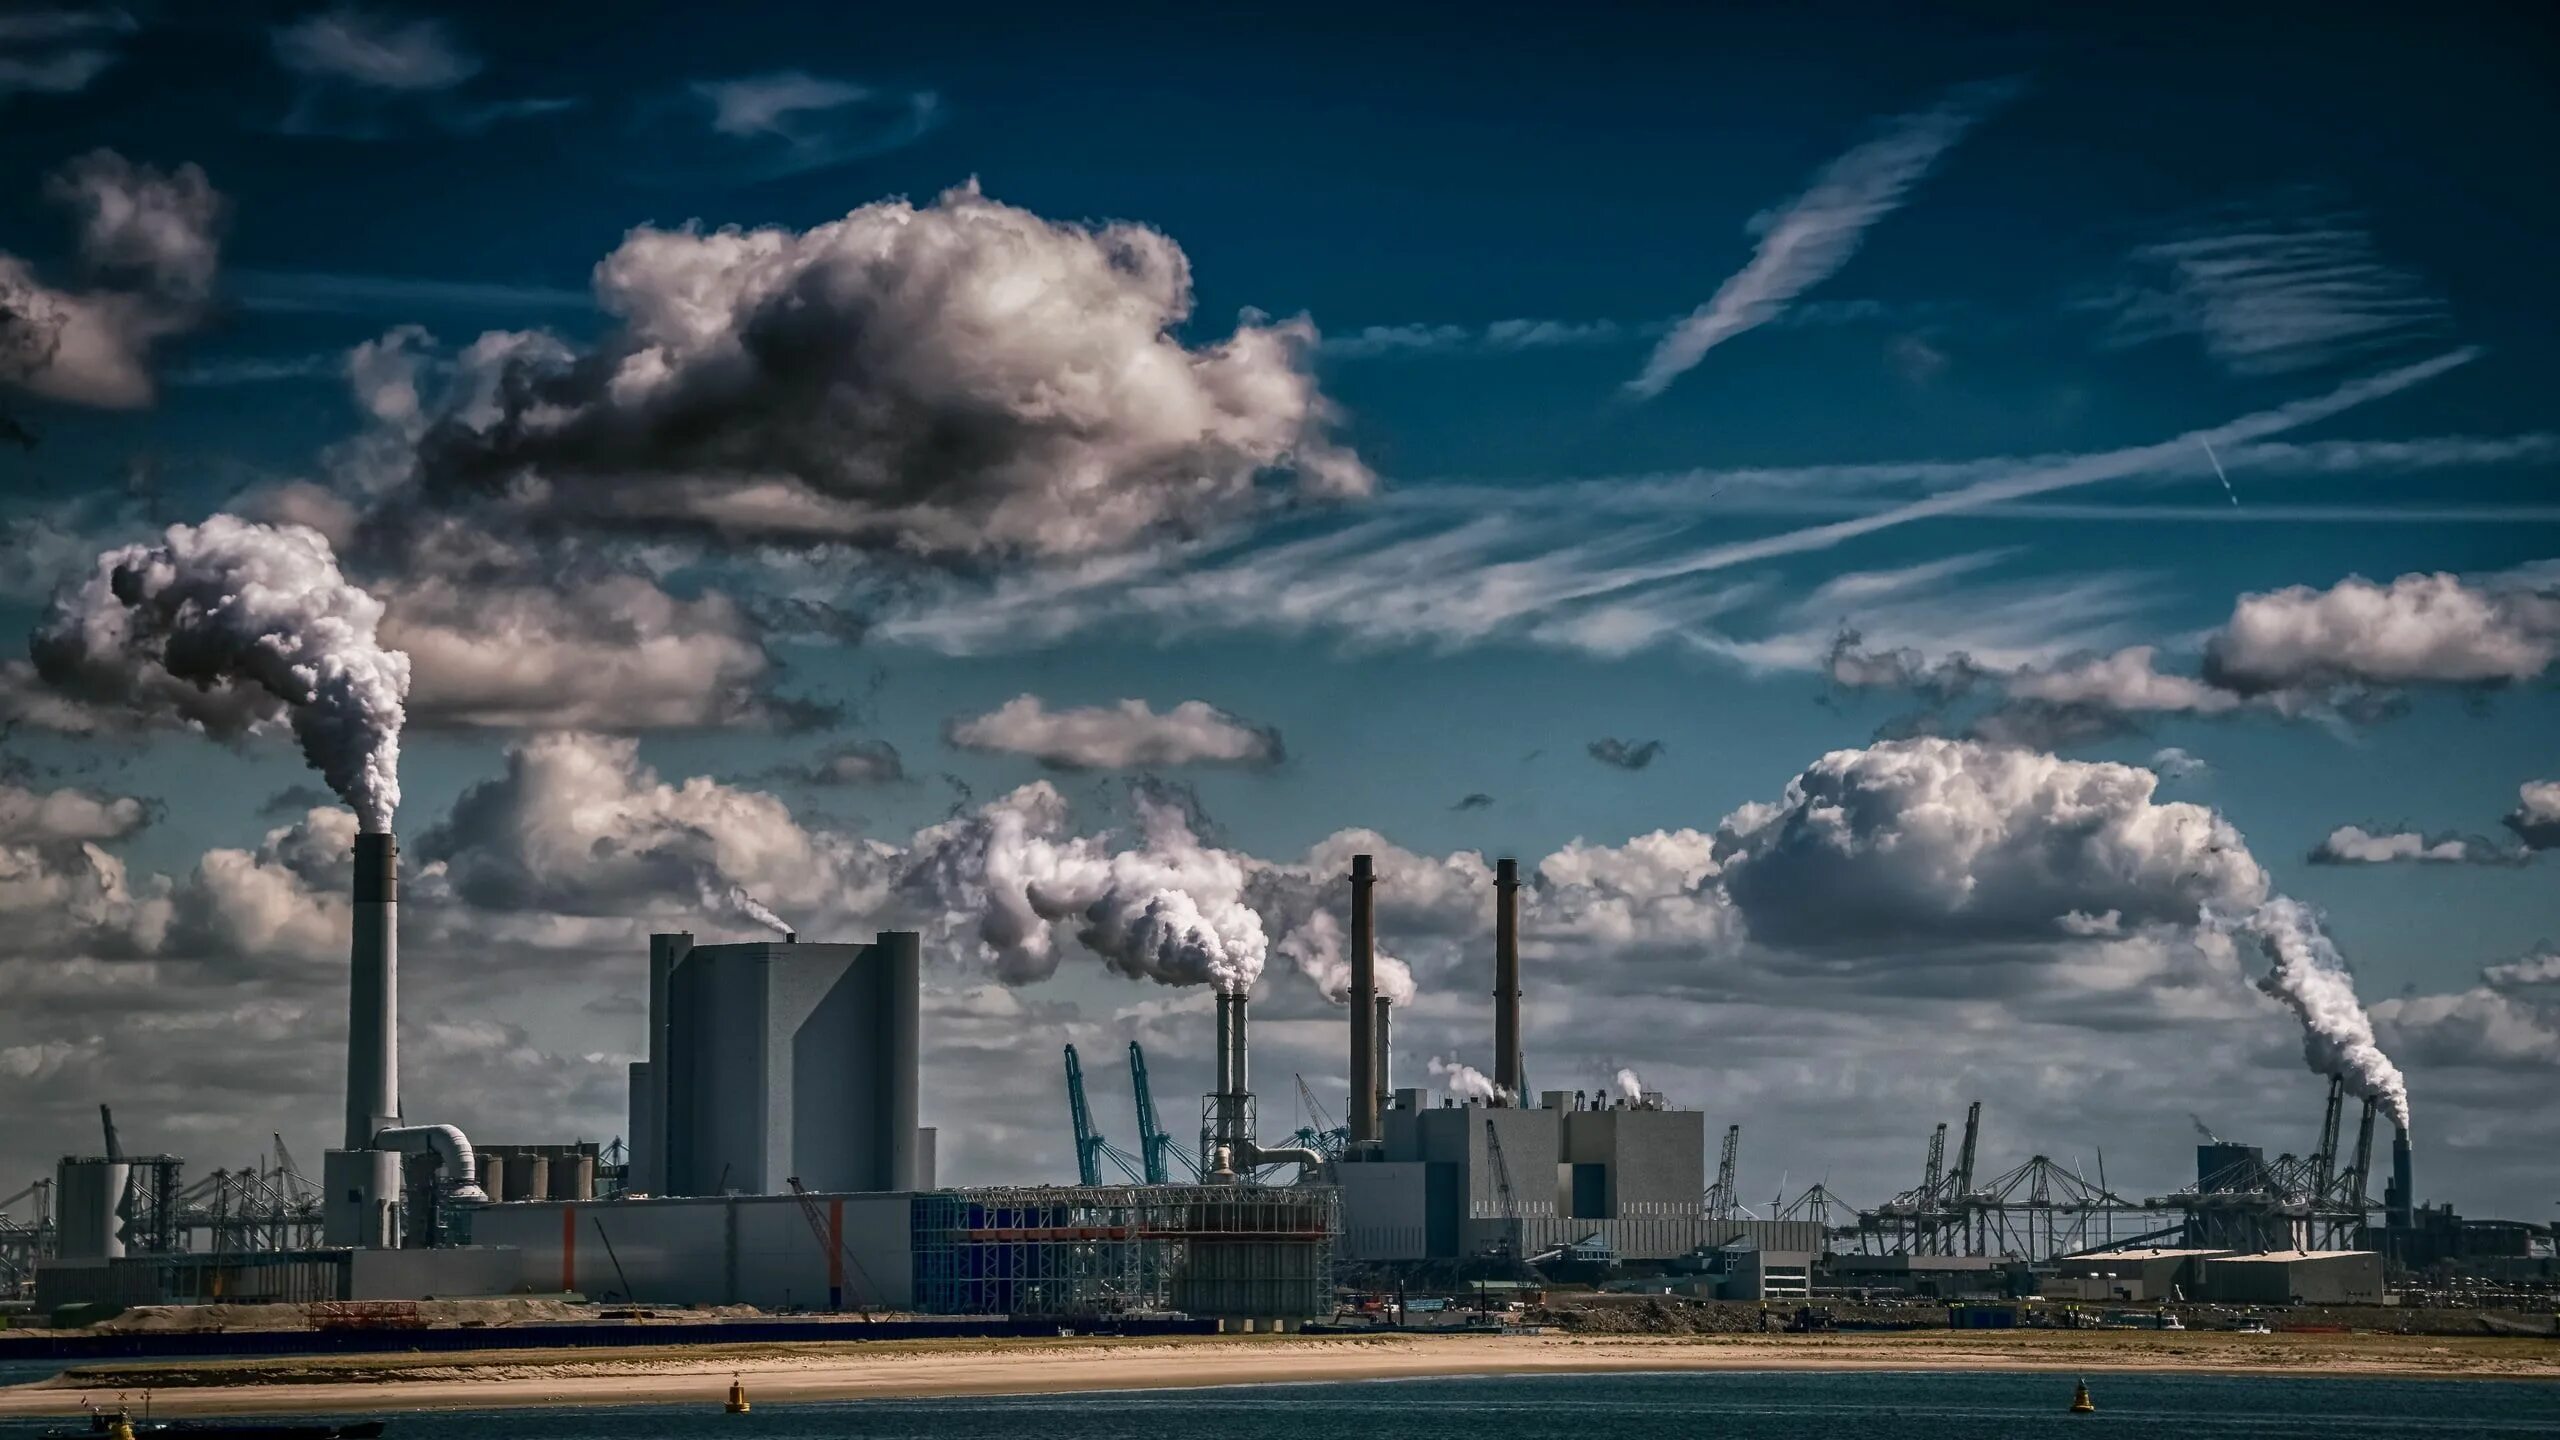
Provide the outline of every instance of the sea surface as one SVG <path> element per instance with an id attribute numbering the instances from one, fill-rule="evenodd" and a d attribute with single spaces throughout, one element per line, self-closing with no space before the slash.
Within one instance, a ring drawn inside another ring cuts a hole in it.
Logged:
<path id="1" fill-rule="evenodd" d="M 716 1392 L 696 1406 L 410 1413 L 394 1416 L 385 1440 L 692 1440 L 697 1437 L 876 1437 L 880 1440 L 1331 1440 L 1390 1435 L 1407 1440 L 1912 1440 L 2061 1436 L 2364 1437 L 2560 1436 L 2560 1383 L 2097 1375 L 2091 1380 L 2097 1415 L 2069 1415 L 2069 1377 L 1926 1373 L 1811 1374 L 1791 1371 L 1398 1380 L 1047 1396 L 772 1404 L 739 1418 L 720 1413 Z M 42 1425 L 0 1425 L 0 1438 L 38 1433 Z"/>

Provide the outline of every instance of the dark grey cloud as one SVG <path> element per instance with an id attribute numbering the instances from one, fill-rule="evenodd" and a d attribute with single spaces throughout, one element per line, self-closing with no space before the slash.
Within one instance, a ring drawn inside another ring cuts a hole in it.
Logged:
<path id="1" fill-rule="evenodd" d="M 806 761 L 775 766 L 758 773 L 761 780 L 814 786 L 866 786 L 896 783 L 908 778 L 900 752 L 884 739 L 854 740 L 831 748 Z"/>
<path id="2" fill-rule="evenodd" d="M 1603 737 L 1589 742 L 1586 748 L 1592 758 L 1611 767 L 1632 771 L 1645 769 L 1665 750 L 1664 742 L 1657 739 L 1638 741 L 1625 740 L 1612 737 Z"/>
<path id="3" fill-rule="evenodd" d="M 1450 807 L 1454 810 L 1463 811 L 1477 810 L 1490 807 L 1495 803 L 1494 796 L 1481 792 L 1473 792 L 1462 797 Z"/>

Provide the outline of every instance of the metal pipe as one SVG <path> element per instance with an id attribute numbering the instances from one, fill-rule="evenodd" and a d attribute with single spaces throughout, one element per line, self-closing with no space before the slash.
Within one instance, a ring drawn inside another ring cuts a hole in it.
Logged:
<path id="1" fill-rule="evenodd" d="M 1496 883 L 1497 894 L 1495 1004 L 1495 1050 L 1497 1103 L 1517 1103 L 1521 1091 L 1520 1008 L 1520 978 L 1518 944 L 1518 893 L 1520 886 L 1516 860 L 1505 856 L 1497 862 Z"/>
<path id="2" fill-rule="evenodd" d="M 345 1141 L 347 1150 L 367 1150 L 374 1134 L 400 1124 L 397 1072 L 397 849 L 394 837 L 386 833 L 361 833 L 355 838 Z"/>
<path id="3" fill-rule="evenodd" d="M 1384 1012 L 1376 993 L 1373 894 L 1375 880 L 1373 856 L 1362 854 L 1353 856 L 1351 873 L 1350 968 L 1350 1113 L 1347 1139 L 1354 1144 L 1375 1141 L 1380 1133 L 1378 1093 L 1385 1087 L 1377 1057 L 1382 1047 L 1377 1027 Z"/>
<path id="4" fill-rule="evenodd" d="M 449 1124 L 388 1127 L 373 1134 L 364 1149 L 410 1154 L 433 1153 L 438 1159 L 455 1200 L 484 1203 L 488 1197 L 479 1184 L 475 1151 L 462 1130 Z"/>

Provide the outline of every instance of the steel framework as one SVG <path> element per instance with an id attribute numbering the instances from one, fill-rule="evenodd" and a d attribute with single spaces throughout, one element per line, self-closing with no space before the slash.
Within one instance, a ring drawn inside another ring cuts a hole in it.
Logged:
<path id="1" fill-rule="evenodd" d="M 918 1307 L 930 1313 L 1083 1316 L 1179 1309 L 1197 1315 L 1289 1319 L 1323 1314 L 1338 1228 L 1338 1193 L 1332 1186 L 1105 1185 L 1062 1187 L 995 1187 L 920 1195 L 913 1208 L 915 1284 Z"/>

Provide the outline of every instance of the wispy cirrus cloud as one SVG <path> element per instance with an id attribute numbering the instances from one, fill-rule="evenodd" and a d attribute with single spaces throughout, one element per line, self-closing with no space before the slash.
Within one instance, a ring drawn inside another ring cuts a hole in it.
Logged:
<path id="1" fill-rule="evenodd" d="M 689 83 L 686 92 L 714 135 L 740 153 L 750 155 L 748 178 L 771 179 L 836 165 L 903 147 L 931 132 L 944 116 L 937 92 L 881 87 L 793 70 Z M 734 170 L 737 156 L 726 157 Z"/>
<path id="2" fill-rule="evenodd" d="M 2462 350 L 2153 444 L 2102 452 L 1903 466 L 1889 478 L 1927 489 L 1919 498 L 1807 495 L 1789 503 L 1840 505 L 1848 517 L 1741 540 L 1696 545 L 1698 486 L 1724 483 L 1685 477 L 1648 493 L 1660 525 L 1560 526 L 1545 494 L 1508 506 L 1483 501 L 1512 492 L 1485 490 L 1451 505 L 1424 491 L 1391 492 L 1383 514 L 1272 537 L 1195 542 L 1021 572 L 982 586 L 936 586 L 886 599 L 872 633 L 880 640 L 957 653 L 1021 650 L 1109 624 L 1135 624 L 1162 638 L 1224 633 L 1332 636 L 1353 647 L 1458 649 L 1486 643 L 1526 644 L 1612 658 L 1678 644 L 1761 668 L 1818 669 L 1841 626 L 1870 615 L 1891 644 L 1966 649 L 1987 662 L 2024 665 L 2123 640 L 2124 622 L 2146 602 L 2142 577 L 2108 572 L 1990 593 L 1945 591 L 1954 575 L 1989 565 L 1999 552 L 1959 557 L 1906 573 L 1852 571 L 1769 616 L 1757 636 L 1724 633 L 1721 620 L 1778 602 L 1766 572 L 1728 579 L 1725 572 L 1818 552 L 1897 526 L 2030 504 L 2052 492 L 2162 474 L 2191 462 L 2202 435 L 2235 452 L 2415 386 L 2470 359 Z M 1852 491 L 1880 486 L 1886 467 L 1825 467 L 1799 472 L 1768 471 L 1778 494 L 1844 479 Z M 1562 489 L 1569 509 L 1614 514 L 1607 484 Z M 2348 451 L 2319 451 L 2329 474 L 2348 465 Z M 1917 600 L 1939 595 L 1934 613 Z"/>
<path id="3" fill-rule="evenodd" d="M 2109 317 L 2105 344 L 2120 349 L 2177 336 L 2194 336 L 2216 363 L 2237 376 L 2277 375 L 2347 361 L 2445 333 L 2448 313 L 2442 298 L 2414 274 L 2385 261 L 2359 215 L 2300 190 L 2248 209 L 2215 216 L 2170 239 L 2141 245 L 2126 258 L 2131 277 L 2110 291 L 2084 299 L 2081 306 Z"/>
<path id="4" fill-rule="evenodd" d="M 270 47 L 276 62 L 299 81 L 296 97 L 279 128 L 286 134 L 369 140 L 396 133 L 415 120 L 467 135 L 499 123 L 557 113 L 579 103 L 570 97 L 475 98 L 460 92 L 486 68 L 482 57 L 464 45 L 441 18 L 404 18 L 388 12 L 341 5 L 271 30 Z"/>
<path id="5" fill-rule="evenodd" d="M 124 40 L 139 28 L 135 17 L 120 8 L 105 6 L 28 8 L 0 15 L 0 101 L 14 94 L 67 95 L 82 92 L 118 61 Z"/>
<path id="6" fill-rule="evenodd" d="M 1721 343 L 1772 320 L 1797 296 L 1838 272 L 1858 250 L 1867 231 L 1902 205 L 1908 194 L 1984 116 L 2017 93 L 2016 81 L 1961 86 L 1932 107 L 1885 122 L 1876 136 L 1840 156 L 1816 176 L 1811 187 L 1784 206 L 1756 217 L 1750 229 L 1760 238 L 1751 260 L 1721 286 L 1713 297 L 1665 336 L 1627 390 L 1641 399 L 1656 396 Z"/>

